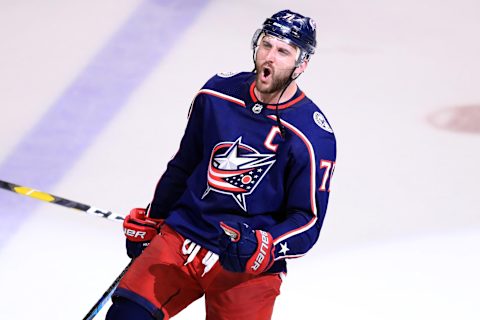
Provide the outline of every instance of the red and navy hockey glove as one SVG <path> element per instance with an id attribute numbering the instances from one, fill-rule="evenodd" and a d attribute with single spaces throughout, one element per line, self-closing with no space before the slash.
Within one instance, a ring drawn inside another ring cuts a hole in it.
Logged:
<path id="1" fill-rule="evenodd" d="M 270 233 L 260 230 L 254 230 L 244 223 L 234 223 L 228 224 L 221 222 L 220 225 L 224 232 L 220 237 L 219 243 L 220 251 L 219 259 L 222 266 L 227 270 L 234 272 L 244 272 L 252 274 L 259 274 L 269 269 L 274 264 L 274 250 L 273 239 Z"/>
<path id="2" fill-rule="evenodd" d="M 152 239 L 158 234 L 163 220 L 159 220 L 148 218 L 146 216 L 146 210 L 142 208 L 135 208 L 130 211 L 130 214 L 125 219 L 123 223 L 124 232 L 126 237 L 126 244 L 127 254 L 131 259 L 138 257 L 149 244 Z"/>

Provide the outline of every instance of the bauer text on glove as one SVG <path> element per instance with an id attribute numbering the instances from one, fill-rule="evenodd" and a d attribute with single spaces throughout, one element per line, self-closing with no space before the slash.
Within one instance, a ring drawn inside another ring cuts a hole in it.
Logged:
<path id="1" fill-rule="evenodd" d="M 227 270 L 235 272 L 244 272 L 252 274 L 259 274 L 269 269 L 272 265 L 274 261 L 274 250 L 273 239 L 269 232 L 261 230 L 254 230 L 244 223 L 228 223 L 221 222 L 220 225 L 224 232 L 221 234 L 219 243 L 220 247 L 220 264 Z"/>
<path id="2" fill-rule="evenodd" d="M 150 242 L 158 233 L 163 220 L 157 220 L 146 217 L 145 209 L 141 208 L 135 208 L 130 211 L 130 214 L 125 219 L 123 223 L 124 233 L 126 237 L 126 247 L 128 256 L 133 259 L 140 255 L 144 249 L 148 246 Z"/>

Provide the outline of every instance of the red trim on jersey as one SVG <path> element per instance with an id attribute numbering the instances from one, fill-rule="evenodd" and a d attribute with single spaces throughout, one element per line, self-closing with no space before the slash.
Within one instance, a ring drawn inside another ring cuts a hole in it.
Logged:
<path id="1" fill-rule="evenodd" d="M 213 90 L 207 89 L 202 89 L 196 94 L 198 95 L 203 93 L 209 95 L 214 96 L 227 101 L 234 103 L 243 107 L 245 107 L 245 102 L 241 100 L 227 95 Z"/>
<path id="2" fill-rule="evenodd" d="M 296 98 L 295 99 L 288 102 L 277 105 L 279 110 L 285 109 L 297 103 L 303 99 L 304 97 L 305 99 L 305 95 L 302 91 L 301 94 Z M 259 101 L 254 92 L 255 84 L 255 80 L 251 85 L 249 90 L 252 101 L 255 103 Z M 269 109 L 276 109 L 277 107 L 276 105 L 267 105 L 266 107 Z"/>

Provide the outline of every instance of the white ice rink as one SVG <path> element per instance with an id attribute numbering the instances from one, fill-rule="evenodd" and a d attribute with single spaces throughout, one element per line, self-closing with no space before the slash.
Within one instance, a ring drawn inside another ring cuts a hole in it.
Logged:
<path id="1" fill-rule="evenodd" d="M 480 2 L 476 0 L 357 1 L 177 0 L 29 1 L 0 1 L 0 179 L 36 188 L 59 196 L 125 214 L 133 207 L 146 205 L 151 199 L 157 181 L 177 147 L 182 134 L 190 101 L 206 80 L 216 72 L 252 70 L 250 38 L 266 17 L 286 7 L 317 19 L 318 50 L 298 85 L 324 110 L 336 132 L 338 157 L 327 216 L 319 241 L 306 257 L 289 262 L 289 273 L 277 301 L 273 319 L 375 320 L 480 319 Z M 127 263 L 121 224 L 0 190 L 0 319 L 82 319 Z M 205 319 L 202 299 L 174 318 L 180 320 Z M 97 318 L 103 320 L 108 304 Z"/>

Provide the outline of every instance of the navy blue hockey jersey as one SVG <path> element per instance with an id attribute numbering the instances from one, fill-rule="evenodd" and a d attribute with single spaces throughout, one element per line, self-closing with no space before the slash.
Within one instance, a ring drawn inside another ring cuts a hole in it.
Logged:
<path id="1" fill-rule="evenodd" d="M 155 218 L 165 218 L 168 224 L 185 237 L 218 254 L 217 241 L 222 230 L 218 222 L 244 222 L 254 229 L 269 231 L 274 239 L 276 262 L 271 271 L 283 270 L 285 266 L 284 258 L 294 258 L 304 255 L 317 241 L 327 208 L 330 180 L 335 167 L 336 143 L 332 129 L 320 109 L 299 89 L 290 100 L 277 107 L 286 135 L 282 137 L 277 121 L 275 106 L 262 104 L 254 94 L 255 73 L 249 72 L 234 74 L 219 74 L 211 78 L 197 94 L 191 106 L 188 123 L 178 151 L 167 167 L 156 188 L 149 215 Z"/>

